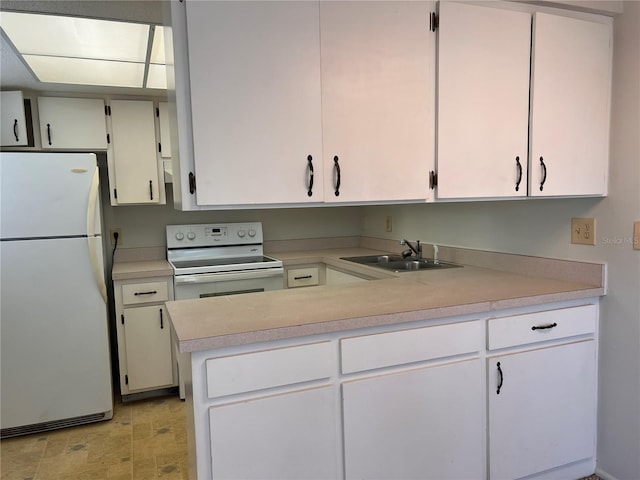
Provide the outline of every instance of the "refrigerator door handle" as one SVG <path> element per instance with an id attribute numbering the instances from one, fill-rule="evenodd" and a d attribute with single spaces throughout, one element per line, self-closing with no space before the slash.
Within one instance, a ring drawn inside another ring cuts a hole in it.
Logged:
<path id="1" fill-rule="evenodd" d="M 87 236 L 89 251 L 90 261 L 97 287 L 106 305 L 107 297 L 106 285 L 103 272 L 100 271 L 100 263 L 98 259 L 98 255 L 97 248 L 101 248 L 101 242 L 96 241 L 95 223 L 96 215 L 96 210 L 99 193 L 99 171 L 96 167 L 91 185 L 89 195 L 87 211 Z"/>

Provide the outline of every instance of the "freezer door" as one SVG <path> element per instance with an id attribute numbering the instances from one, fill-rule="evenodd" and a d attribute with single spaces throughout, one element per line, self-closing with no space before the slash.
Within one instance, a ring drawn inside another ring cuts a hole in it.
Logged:
<path id="1" fill-rule="evenodd" d="M 0 157 L 0 235 L 2 239 L 13 238 L 54 237 L 84 235 L 98 227 L 96 234 L 100 232 L 99 225 L 99 201 L 92 201 L 92 197 L 97 195 L 97 160 L 95 154 L 1 152 Z M 94 211 L 89 214 L 88 210 L 91 204 Z"/>
<path id="2" fill-rule="evenodd" d="M 0 242 L 0 279 L 2 287 L 0 291 L 1 383 L 0 417 L 2 429 L 112 411 L 112 396 L 107 311 L 89 259 L 89 239 L 84 238 Z"/>

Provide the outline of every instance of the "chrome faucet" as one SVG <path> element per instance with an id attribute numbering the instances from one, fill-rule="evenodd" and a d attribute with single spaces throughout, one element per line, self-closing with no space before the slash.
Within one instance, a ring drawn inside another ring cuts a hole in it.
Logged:
<path id="1" fill-rule="evenodd" d="M 416 258 L 421 259 L 422 257 L 422 247 L 419 240 L 416 241 L 415 246 L 408 241 L 403 238 L 400 242 L 401 245 L 406 245 L 409 249 L 402 252 L 402 258 L 406 258 L 412 255 L 412 253 L 415 254 Z"/>

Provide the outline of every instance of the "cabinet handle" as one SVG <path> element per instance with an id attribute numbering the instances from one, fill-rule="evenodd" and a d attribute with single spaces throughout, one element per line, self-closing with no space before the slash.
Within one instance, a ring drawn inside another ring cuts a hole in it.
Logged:
<path id="1" fill-rule="evenodd" d="M 196 190 L 196 183 L 195 176 L 193 172 L 189 172 L 188 178 L 189 188 L 190 194 L 194 194 Z"/>
<path id="2" fill-rule="evenodd" d="M 339 158 L 338 156 L 334 156 L 334 172 L 336 180 L 334 183 L 335 196 L 339 196 L 340 192 L 339 192 L 341 181 L 341 172 L 339 164 Z"/>
<path id="3" fill-rule="evenodd" d="M 16 119 L 14 119 L 14 123 L 13 130 L 16 142 L 20 141 L 19 140 L 18 131 L 18 120 Z"/>
<path id="4" fill-rule="evenodd" d="M 307 194 L 310 198 L 312 195 L 312 190 L 314 182 L 314 170 L 312 160 L 312 156 L 308 154 L 307 161 L 308 161 L 307 168 L 308 173 L 307 190 Z"/>
<path id="5" fill-rule="evenodd" d="M 542 169 L 543 174 L 542 179 L 540 183 L 540 188 L 539 186 L 540 191 L 543 191 L 543 187 L 547 177 L 547 169 L 542 156 L 541 158 L 540 156 L 540 162 Z"/>
<path id="6" fill-rule="evenodd" d="M 437 180 L 437 176 L 436 172 L 432 170 L 432 171 L 429 172 L 429 188 L 433 190 L 437 186 L 438 182 Z"/>
<path id="7" fill-rule="evenodd" d="M 147 295 L 152 295 L 157 294 L 157 291 L 155 290 L 153 291 L 136 292 L 135 291 L 134 296 Z"/>
<path id="8" fill-rule="evenodd" d="M 160 316 L 160 328 L 162 329 L 164 328 L 163 321 L 163 309 L 161 309 L 159 310 Z"/>
<path id="9" fill-rule="evenodd" d="M 52 145 L 51 134 L 51 127 L 49 123 L 47 125 L 47 130 L 48 144 L 51 145 Z"/>
<path id="10" fill-rule="evenodd" d="M 538 326 L 532 326 L 532 328 L 531 329 L 535 331 L 536 330 L 540 330 L 549 329 L 553 328 L 557 326 L 557 323 L 552 323 L 554 324 L 550 324 Z"/>
<path id="11" fill-rule="evenodd" d="M 149 182 L 149 186 L 150 200 L 153 200 L 153 184 L 151 179 Z"/>
<path id="12" fill-rule="evenodd" d="M 515 191 L 519 191 L 519 186 L 521 182 L 522 178 L 522 166 L 519 159 L 519 156 L 516 156 L 516 164 L 518 172 L 518 175 L 515 187 Z"/>
<path id="13" fill-rule="evenodd" d="M 503 372 L 501 368 L 501 363 L 499 362 L 497 362 L 497 366 L 499 377 L 499 383 L 497 387 L 497 394 L 501 394 L 500 393 L 503 383 L 504 378 L 503 376 Z"/>
<path id="14" fill-rule="evenodd" d="M 312 277 L 312 275 L 306 275 L 304 276 L 298 276 L 294 277 L 294 280 L 311 279 Z"/>

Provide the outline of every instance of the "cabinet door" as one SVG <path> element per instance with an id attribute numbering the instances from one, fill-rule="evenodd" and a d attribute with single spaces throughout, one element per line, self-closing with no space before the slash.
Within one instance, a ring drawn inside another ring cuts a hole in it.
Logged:
<path id="1" fill-rule="evenodd" d="M 6 92 L 0 92 L 0 122 L 1 146 L 27 146 L 27 132 L 22 91 L 8 91 Z"/>
<path id="2" fill-rule="evenodd" d="M 488 360 L 489 384 L 489 438 L 490 478 L 495 479 L 518 478 L 591 457 L 595 454 L 595 428 L 596 374 L 595 341 L 590 340 L 582 342 L 496 357 Z"/>
<path id="3" fill-rule="evenodd" d="M 535 13 L 534 19 L 532 65 L 531 134 L 531 177 L 530 194 L 536 196 L 571 195 L 606 195 L 607 183 L 609 140 L 609 122 L 611 79 L 611 25 L 540 13 Z"/>
<path id="4" fill-rule="evenodd" d="M 135 204 L 151 204 L 164 203 L 161 193 L 164 188 L 163 175 L 159 175 L 156 151 L 156 143 L 153 101 L 146 101 L 112 100 L 110 104 L 111 116 L 111 142 L 108 154 L 112 205 Z"/>
<path id="5" fill-rule="evenodd" d="M 41 140 L 43 149 L 76 149 L 107 150 L 107 138 L 104 100 L 99 99 L 45 97 L 38 97 L 38 109 Z"/>
<path id="6" fill-rule="evenodd" d="M 482 390 L 482 371 L 480 359 L 412 370 L 348 382 L 343 385 L 343 411 L 346 478 L 370 479 L 463 479 L 482 478 L 484 469 L 484 432 Z"/>
<path id="7" fill-rule="evenodd" d="M 322 202 L 322 161 L 319 14 L 319 2 L 186 2 L 192 118 L 197 205 L 238 205 Z M 308 157 L 313 167 L 313 189 L 308 188 L 311 176 Z"/>
<path id="8" fill-rule="evenodd" d="M 163 305 L 141 307 L 123 309 L 124 321 L 124 335 L 127 363 L 128 387 L 130 391 L 172 385 L 173 381 L 170 326 Z"/>
<path id="9" fill-rule="evenodd" d="M 429 173 L 434 164 L 435 35 L 429 28 L 430 13 L 435 10 L 435 2 L 363 2 L 337 1 L 321 2 L 322 118 L 325 179 L 324 202 L 339 202 L 423 200 L 429 197 Z"/>
<path id="10" fill-rule="evenodd" d="M 486 7 L 445 2 L 440 2 L 438 75 L 438 154 L 437 171 L 438 175 L 437 198 L 503 197 L 526 196 L 526 173 L 527 165 L 531 14 Z"/>
<path id="11" fill-rule="evenodd" d="M 212 460 L 212 478 L 229 479 L 289 479 L 293 480 L 338 478 L 337 441 L 335 403 L 333 390 L 330 386 L 282 394 L 229 404 L 211 407 L 209 413 Z"/>

